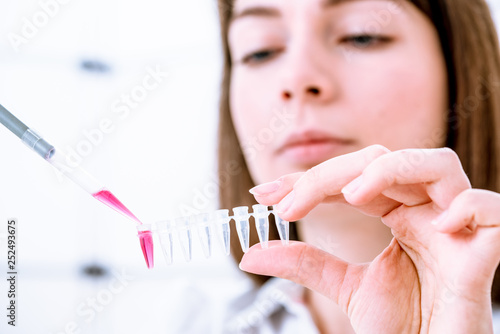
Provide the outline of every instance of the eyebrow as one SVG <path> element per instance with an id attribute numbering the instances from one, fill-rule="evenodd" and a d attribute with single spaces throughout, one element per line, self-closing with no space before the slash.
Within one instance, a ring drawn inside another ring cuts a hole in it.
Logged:
<path id="1" fill-rule="evenodd" d="M 350 1 L 348 0 L 323 0 L 321 4 L 322 7 L 328 7 L 336 5 L 340 3 Z"/>
<path id="2" fill-rule="evenodd" d="M 281 13 L 278 9 L 274 7 L 260 6 L 253 7 L 248 7 L 239 12 L 233 14 L 230 20 L 230 24 L 234 23 L 237 20 L 246 17 L 262 17 L 277 18 L 281 17 Z"/>
<path id="3" fill-rule="evenodd" d="M 259 17 L 278 18 L 282 16 L 281 11 L 275 7 L 263 6 L 256 6 L 252 7 L 248 7 L 239 12 L 234 13 L 230 20 L 230 25 L 237 20 L 246 17 Z M 323 0 L 320 4 L 321 8 L 326 8 L 334 6 L 344 2 L 353 1 L 351 0 Z"/>

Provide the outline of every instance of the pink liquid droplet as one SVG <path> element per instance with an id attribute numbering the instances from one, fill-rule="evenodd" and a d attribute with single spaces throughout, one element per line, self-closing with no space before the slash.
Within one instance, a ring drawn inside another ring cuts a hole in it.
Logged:
<path id="1" fill-rule="evenodd" d="M 149 231 L 142 231 L 138 233 L 138 234 L 140 241 L 141 248 L 148 268 L 149 269 L 153 268 L 154 264 L 153 249 L 153 244 L 152 233 Z"/>
<path id="2" fill-rule="evenodd" d="M 119 212 L 141 224 L 143 223 L 108 190 L 104 189 L 96 193 L 92 194 L 92 196 L 109 207 Z M 139 232 L 139 236 L 142 250 L 147 266 L 150 270 L 154 265 L 153 254 L 153 241 L 152 236 L 150 231 L 146 231 L 142 232 Z"/>
<path id="3" fill-rule="evenodd" d="M 93 194 L 92 195 L 92 196 L 113 209 L 121 213 L 134 220 L 140 224 L 142 224 L 140 220 L 112 194 L 109 190 L 103 189 L 98 192 Z"/>

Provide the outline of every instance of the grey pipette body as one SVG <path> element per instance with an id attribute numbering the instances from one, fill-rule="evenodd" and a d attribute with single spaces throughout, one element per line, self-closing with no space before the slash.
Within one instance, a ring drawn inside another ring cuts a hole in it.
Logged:
<path id="1" fill-rule="evenodd" d="M 45 159 L 51 158 L 55 151 L 55 148 L 47 142 L 32 130 L 30 129 L 0 104 L 0 122 L 32 149 L 41 156 Z"/>

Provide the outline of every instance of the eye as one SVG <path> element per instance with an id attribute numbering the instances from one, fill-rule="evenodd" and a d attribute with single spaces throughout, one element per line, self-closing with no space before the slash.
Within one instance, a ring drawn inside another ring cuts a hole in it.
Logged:
<path id="1" fill-rule="evenodd" d="M 345 43 L 357 48 L 362 49 L 379 45 L 379 44 L 390 41 L 390 38 L 382 36 L 365 34 L 347 36 L 341 39 L 341 43 Z"/>
<path id="2" fill-rule="evenodd" d="M 265 49 L 267 50 L 261 50 L 249 54 L 244 57 L 243 58 L 241 62 L 244 64 L 259 64 L 271 59 L 278 54 L 279 50 L 269 50 Z"/>

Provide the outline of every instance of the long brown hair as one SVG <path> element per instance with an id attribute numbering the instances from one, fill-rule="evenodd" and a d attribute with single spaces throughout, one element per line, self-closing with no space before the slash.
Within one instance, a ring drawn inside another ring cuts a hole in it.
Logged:
<path id="1" fill-rule="evenodd" d="M 500 52 L 498 36 L 488 6 L 484 0 L 401 0 L 411 2 L 425 14 L 433 23 L 439 35 L 443 54 L 447 65 L 449 89 L 448 132 L 446 145 L 454 150 L 459 156 L 473 187 L 500 192 Z M 227 38 L 230 20 L 232 16 L 233 0 L 218 0 L 224 60 L 224 69 L 220 101 L 220 116 L 218 144 L 218 169 L 221 178 L 229 178 L 220 188 L 219 203 L 222 208 L 231 208 L 242 205 L 252 205 L 256 201 L 248 191 L 254 184 L 244 158 L 231 118 L 229 100 L 232 61 Z M 500 270 L 497 269 L 492 291 L 493 302 L 500 303 Z M 237 240 L 233 237 L 231 251 L 234 258 L 239 262 L 243 254 Z M 240 167 L 239 172 L 228 175 L 227 170 L 232 164 Z M 264 283 L 269 277 L 250 275 L 259 284 Z M 298 239 L 294 224 L 291 222 L 291 239 Z M 270 239 L 278 239 L 277 230 L 270 229 Z M 251 237 L 251 244 L 258 242 L 256 232 L 252 230 Z M 237 235 L 233 229 L 232 234 Z"/>

